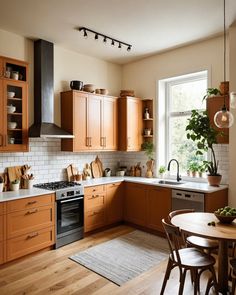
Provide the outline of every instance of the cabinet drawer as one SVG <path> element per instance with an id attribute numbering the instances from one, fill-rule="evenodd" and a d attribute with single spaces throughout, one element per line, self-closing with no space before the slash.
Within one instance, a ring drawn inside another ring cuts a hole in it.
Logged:
<path id="1" fill-rule="evenodd" d="M 107 184 L 106 187 L 107 191 L 108 190 L 115 187 L 119 187 L 121 184 L 121 182 L 117 182 L 115 183 Z"/>
<path id="2" fill-rule="evenodd" d="M 2 241 L 0 241 L 0 263 L 1 265 L 4 261 L 4 242 Z"/>
<path id="3" fill-rule="evenodd" d="M 44 207 L 35 208 L 27 210 L 13 212 L 8 214 L 7 217 L 7 239 L 22 235 L 27 233 L 54 225 L 54 206 L 42 206 Z"/>
<path id="4" fill-rule="evenodd" d="M 5 216 L 4 215 L 0 215 L 0 242 L 4 240 L 4 235 L 5 221 L 4 223 L 5 219 Z"/>
<path id="5" fill-rule="evenodd" d="M 8 202 L 7 203 L 7 213 L 9 213 L 15 211 L 19 211 L 21 210 L 34 208 L 36 207 L 48 205 L 54 202 L 55 196 L 54 198 L 54 194 L 47 194 L 49 195 L 38 196 L 16 200 Z"/>
<path id="6" fill-rule="evenodd" d="M 51 227 L 40 230 L 31 232 L 12 239 L 7 240 L 7 261 L 9 261 L 28 254 L 42 249 L 52 245 L 55 243 L 55 232 L 54 227 Z"/>
<path id="7" fill-rule="evenodd" d="M 105 186 L 103 185 L 99 185 L 97 186 L 85 187 L 85 195 L 88 195 L 96 193 L 103 193 L 105 190 Z"/>
<path id="8" fill-rule="evenodd" d="M 85 218 L 84 231 L 87 232 L 92 230 L 97 229 L 105 225 L 106 221 L 105 213 L 105 209 L 102 207 L 97 207 L 90 211 L 86 212 L 85 213 Z"/>
<path id="9" fill-rule="evenodd" d="M 95 193 L 92 195 L 85 196 L 84 200 L 84 204 L 85 212 L 92 210 L 96 207 L 100 206 L 104 206 L 105 204 L 105 194 L 101 194 Z"/>
<path id="10" fill-rule="evenodd" d="M 5 208 L 6 204 L 6 202 L 0 202 L 0 215 L 2 215 L 6 212 Z"/>

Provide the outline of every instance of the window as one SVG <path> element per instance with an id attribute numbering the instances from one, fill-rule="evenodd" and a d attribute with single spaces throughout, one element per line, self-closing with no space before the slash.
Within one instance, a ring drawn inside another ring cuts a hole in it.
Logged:
<path id="1" fill-rule="evenodd" d="M 192 109 L 204 110 L 206 107 L 206 102 L 202 100 L 207 88 L 207 71 L 205 71 L 164 80 L 160 81 L 159 86 L 160 86 L 159 101 L 161 97 L 165 98 L 163 103 L 159 102 L 160 109 L 159 112 L 159 116 L 162 120 L 159 119 L 159 123 L 158 130 L 164 130 L 160 133 L 158 146 L 160 147 L 160 142 L 165 142 L 165 148 L 159 149 L 162 151 L 160 156 L 165 160 L 164 162 L 158 164 L 163 164 L 167 165 L 170 159 L 174 158 L 178 160 L 180 165 L 180 171 L 182 175 L 186 175 L 190 163 L 196 163 L 200 164 L 206 157 L 206 155 L 201 157 L 195 155 L 196 148 L 196 144 L 186 138 L 186 133 L 185 129 L 188 122 L 188 118 L 190 117 Z M 177 169 L 174 166 L 173 164 L 173 169 Z"/>

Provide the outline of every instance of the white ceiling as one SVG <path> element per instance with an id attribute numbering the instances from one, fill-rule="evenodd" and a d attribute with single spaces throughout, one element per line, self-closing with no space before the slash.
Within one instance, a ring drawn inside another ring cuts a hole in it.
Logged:
<path id="1" fill-rule="evenodd" d="M 42 38 L 63 47 L 71 49 L 77 52 L 113 62 L 122 64 L 169 49 L 216 35 L 223 32 L 223 0 L 7 0 L 0 0 L 0 29 L 10 31 L 34 39 Z M 126 49 L 120 50 L 116 47 L 103 44 L 102 40 L 95 41 L 92 35 L 85 39 L 82 33 L 76 30 L 79 26 L 84 26 L 104 34 L 133 45 L 132 50 L 128 53 Z M 236 18 L 236 0 L 226 0 L 226 22 L 227 28 Z"/>

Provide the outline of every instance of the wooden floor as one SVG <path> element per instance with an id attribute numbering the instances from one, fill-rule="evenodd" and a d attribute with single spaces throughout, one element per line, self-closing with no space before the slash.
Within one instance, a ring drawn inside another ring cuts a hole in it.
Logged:
<path id="1" fill-rule="evenodd" d="M 127 225 L 121 225 L 103 232 L 94 234 L 79 241 L 63 247 L 59 249 L 45 252 L 13 262 L 9 265 L 0 267 L 0 295 L 21 295 L 34 294 L 43 295 L 47 294 L 58 295 L 64 294 L 99 295 L 104 294 L 119 295 L 123 294 L 128 295 L 159 295 L 166 267 L 166 261 L 161 262 L 158 266 L 132 280 L 120 287 L 80 265 L 68 259 L 69 256 L 85 249 L 135 230 Z M 165 295 L 178 295 L 178 271 L 174 270 L 172 273 L 167 285 Z M 184 294 L 193 295 L 192 286 L 188 276 L 186 283 Z M 202 285 L 202 295 L 204 290 L 206 278 Z"/>

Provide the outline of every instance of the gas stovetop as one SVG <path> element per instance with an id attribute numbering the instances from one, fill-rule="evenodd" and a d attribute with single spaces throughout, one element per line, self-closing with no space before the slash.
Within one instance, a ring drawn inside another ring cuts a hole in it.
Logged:
<path id="1" fill-rule="evenodd" d="M 80 183 L 65 181 L 55 181 L 57 182 L 52 182 L 36 184 L 33 186 L 35 187 L 50 190 L 55 190 L 53 191 L 64 189 L 70 188 L 74 187 L 73 188 L 77 186 L 81 186 L 81 184 Z"/>

